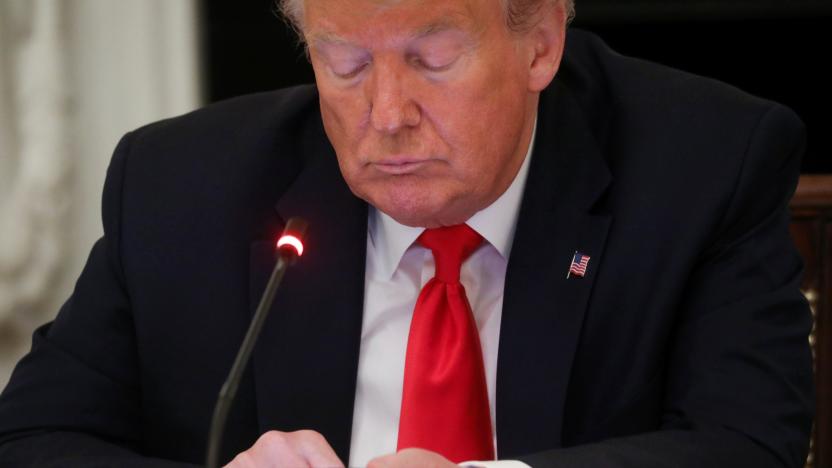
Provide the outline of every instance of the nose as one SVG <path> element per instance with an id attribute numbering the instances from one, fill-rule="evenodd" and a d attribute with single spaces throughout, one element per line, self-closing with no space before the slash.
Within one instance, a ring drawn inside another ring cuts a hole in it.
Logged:
<path id="1" fill-rule="evenodd" d="M 418 125 L 421 118 L 421 112 L 418 105 L 412 98 L 412 84 L 409 79 L 409 70 L 391 60 L 378 60 L 373 65 L 370 78 L 366 83 L 366 91 L 370 106 L 370 123 L 376 131 L 387 133 L 395 133 L 405 128 Z"/>

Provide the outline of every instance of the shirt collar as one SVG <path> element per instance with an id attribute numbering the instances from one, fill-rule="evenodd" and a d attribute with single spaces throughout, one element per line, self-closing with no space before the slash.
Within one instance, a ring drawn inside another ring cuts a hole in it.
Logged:
<path id="1" fill-rule="evenodd" d="M 527 177 L 536 133 L 537 119 L 535 121 L 530 142 L 522 165 L 510 186 L 501 196 L 490 205 L 472 216 L 466 223 L 476 231 L 500 253 L 504 259 L 508 260 L 514 235 L 516 223 Z M 391 278 L 406 251 L 425 229 L 421 227 L 412 227 L 400 224 L 388 215 L 371 206 L 368 222 L 369 238 L 376 253 L 378 272 L 383 278 Z"/>

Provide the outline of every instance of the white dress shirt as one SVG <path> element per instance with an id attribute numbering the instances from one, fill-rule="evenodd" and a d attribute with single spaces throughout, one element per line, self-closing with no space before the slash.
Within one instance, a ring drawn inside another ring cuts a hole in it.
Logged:
<path id="1" fill-rule="evenodd" d="M 435 266 L 431 251 L 414 242 L 424 229 L 401 225 L 387 215 L 371 207 L 369 212 L 365 280 L 364 311 L 362 327 L 349 466 L 365 466 L 373 457 L 396 452 L 406 350 L 411 320 L 417 298 L 423 286 L 434 276 Z M 483 354 L 492 426 L 496 435 L 496 417 L 495 398 L 497 358 L 505 275 L 533 146 L 530 142 L 523 164 L 508 189 L 493 203 L 470 218 L 466 223 L 487 241 L 463 263 L 460 274 L 478 329 Z M 491 462 L 482 466 L 503 466 L 504 462 Z M 519 462 L 509 462 L 506 466 L 528 466 Z"/>

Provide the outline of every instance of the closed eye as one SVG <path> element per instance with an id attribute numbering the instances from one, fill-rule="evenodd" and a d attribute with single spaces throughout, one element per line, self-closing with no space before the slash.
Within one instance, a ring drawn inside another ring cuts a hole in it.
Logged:
<path id="1" fill-rule="evenodd" d="M 448 60 L 433 62 L 418 56 L 413 56 L 410 60 L 411 64 L 419 68 L 426 70 L 430 72 L 440 72 L 445 71 L 449 69 L 453 66 L 457 59 Z"/>
<path id="2" fill-rule="evenodd" d="M 331 71 L 337 78 L 347 80 L 355 77 L 359 75 L 362 71 L 368 67 L 369 63 L 368 61 L 360 64 L 351 68 L 347 68 L 346 70 L 338 69 L 335 67 L 330 67 Z"/>

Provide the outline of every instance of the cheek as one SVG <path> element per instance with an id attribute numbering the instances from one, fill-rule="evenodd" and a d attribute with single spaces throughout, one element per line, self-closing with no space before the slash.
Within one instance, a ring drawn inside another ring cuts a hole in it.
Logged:
<path id="1" fill-rule="evenodd" d="M 361 103 L 347 93 L 336 91 L 319 90 L 320 94 L 320 105 L 322 118 L 326 134 L 335 149 L 340 159 L 343 157 L 352 159 L 352 155 L 356 152 L 356 147 L 366 120 L 366 113 Z"/>
<path id="2" fill-rule="evenodd" d="M 525 105 L 527 97 L 522 88 L 512 85 L 501 87 L 487 80 L 469 82 L 465 86 L 455 87 L 440 94 L 440 98 L 435 100 L 430 108 L 426 110 L 439 136 L 452 147 L 454 159 L 452 163 L 458 170 L 465 173 L 467 178 L 476 178 L 480 183 L 495 178 L 516 149 L 515 146 L 525 118 Z"/>

